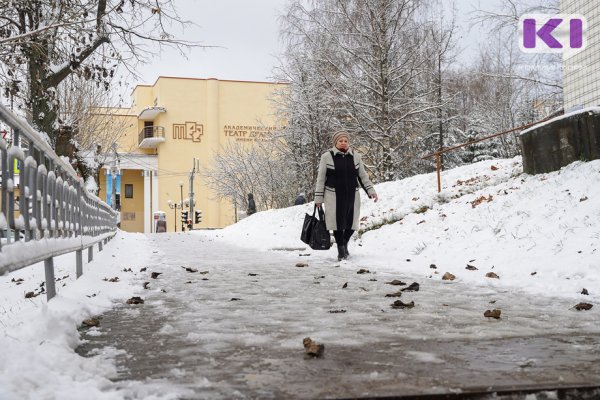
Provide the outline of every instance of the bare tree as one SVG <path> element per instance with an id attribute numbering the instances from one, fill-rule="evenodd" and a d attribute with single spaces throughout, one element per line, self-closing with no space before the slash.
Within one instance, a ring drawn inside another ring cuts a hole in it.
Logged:
<path id="1" fill-rule="evenodd" d="M 67 128 L 71 139 L 67 144 L 63 139 L 58 141 L 58 145 L 66 145 L 70 147 L 66 149 L 57 148 L 61 154 L 68 154 L 85 180 L 94 177 L 98 181 L 97 174 L 106 161 L 113 144 L 119 140 L 132 122 L 122 115 L 123 109 L 119 107 L 116 100 L 103 88 L 97 87 L 95 82 L 82 79 L 72 75 L 65 79 L 58 88 L 57 96 L 60 100 L 58 107 L 58 117 L 61 122 L 62 129 L 59 131 L 59 135 Z M 125 151 L 134 149 L 124 149 Z"/>
<path id="2" fill-rule="evenodd" d="M 295 53 L 300 54 L 310 72 L 317 75 L 324 101 L 334 118 L 329 126 L 343 128 L 354 134 L 354 145 L 364 151 L 367 168 L 376 180 L 387 180 L 414 174 L 419 168 L 415 155 L 419 150 L 419 139 L 425 131 L 423 125 L 429 116 L 436 114 L 440 107 L 439 88 L 431 79 L 431 66 L 425 61 L 434 59 L 437 51 L 440 60 L 447 54 L 452 42 L 448 35 L 436 49 L 430 46 L 431 25 L 425 12 L 428 1 L 390 0 L 326 0 L 315 2 L 296 0 L 291 3 L 283 19 L 286 39 L 291 46 L 285 56 L 289 59 Z M 292 91 L 303 91 L 305 88 L 292 81 Z"/>
<path id="3" fill-rule="evenodd" d="M 59 135 L 59 86 L 71 75 L 90 81 L 108 90 L 117 68 L 121 65 L 133 73 L 136 63 L 145 61 L 151 54 L 145 44 L 151 43 L 176 47 L 182 50 L 187 46 L 193 46 L 197 44 L 180 40 L 169 34 L 168 29 L 174 24 L 188 24 L 178 16 L 171 0 L 0 0 L 0 81 L 4 89 L 4 94 L 21 103 L 35 127 L 48 135 L 51 145 L 56 146 L 59 139 L 69 142 L 71 138 L 66 135 Z M 68 148 L 65 144 L 58 148 Z"/>
<path id="4" fill-rule="evenodd" d="M 560 74 L 560 58 L 552 54 L 532 55 L 521 52 L 518 46 L 518 23 L 520 16 L 526 13 L 553 13 L 558 11 L 558 1 L 544 2 L 537 0 L 527 0 L 521 2 L 503 1 L 497 9 L 476 10 L 473 21 L 481 23 L 488 31 L 486 45 L 481 47 L 478 54 L 466 68 L 454 68 L 448 75 L 447 81 L 443 86 L 448 94 L 454 94 L 451 103 L 445 109 L 447 133 L 446 144 L 461 143 L 507 130 L 539 119 L 561 107 L 562 103 L 562 86 Z M 451 165 L 457 165 L 463 162 L 471 162 L 494 157 L 511 157 L 520 153 L 517 132 L 473 145 L 462 150 L 446 155 L 452 158 Z"/>
<path id="5" fill-rule="evenodd" d="M 272 98 L 278 119 L 287 121 L 282 131 L 275 132 L 272 142 L 283 157 L 287 165 L 295 172 L 294 186 L 306 193 L 308 199 L 312 199 L 321 154 L 331 147 L 331 135 L 339 127 L 340 103 L 331 95 L 332 87 L 330 75 L 334 72 L 323 56 L 330 51 L 332 44 L 325 35 L 316 38 L 311 42 L 306 41 L 305 36 L 294 34 L 304 27 L 289 25 L 302 22 L 295 18 L 289 19 L 283 18 L 282 29 L 286 43 L 286 52 L 282 55 L 280 66 L 275 69 L 275 79 L 288 84 L 277 91 Z"/>
<path id="6" fill-rule="evenodd" d="M 503 0 L 498 7 L 491 9 L 478 8 L 475 12 L 474 21 L 488 27 L 491 32 L 496 33 L 507 30 L 512 32 L 523 14 L 556 14 L 560 12 L 560 4 L 559 0 Z"/>
<path id="7" fill-rule="evenodd" d="M 457 35 L 456 10 L 453 3 L 450 9 L 446 9 L 447 3 L 435 0 L 430 0 L 425 8 L 426 17 L 422 24 L 427 33 L 425 40 L 424 47 L 428 49 L 422 63 L 424 71 L 421 78 L 421 86 L 428 88 L 426 92 L 432 92 L 430 102 L 437 105 L 436 109 L 430 109 L 422 115 L 423 124 L 427 129 L 419 143 L 420 144 L 419 153 L 430 153 L 456 143 L 457 133 L 452 127 L 451 122 L 455 117 L 451 110 L 454 99 L 458 92 L 449 82 L 454 77 L 453 66 L 456 60 Z M 442 155 L 439 162 L 444 170 L 446 156 Z M 450 160 L 449 166 L 456 166 L 456 160 Z M 419 164 L 418 171 L 422 168 Z"/>
<path id="8" fill-rule="evenodd" d="M 522 53 L 496 32 L 494 40 L 488 40 L 488 45 L 480 51 L 479 57 L 472 67 L 454 72 L 455 76 L 450 80 L 451 90 L 458 93 L 450 110 L 455 116 L 449 125 L 460 137 L 464 138 L 463 142 L 505 131 L 540 119 L 561 105 L 560 99 L 549 93 L 548 87 L 530 80 L 514 79 L 520 67 Z M 511 157 L 520 153 L 517 131 L 494 139 L 471 146 L 459 154 L 465 162 L 477 161 L 484 158 Z"/>
<path id="9" fill-rule="evenodd" d="M 295 181 L 294 171 L 289 168 L 282 154 L 273 147 L 273 139 L 268 139 L 251 144 L 240 142 L 231 142 L 224 146 L 219 153 L 214 156 L 213 162 L 214 168 L 202 172 L 203 176 L 206 180 L 209 187 L 216 193 L 218 197 L 226 199 L 235 204 L 246 204 L 246 197 L 248 193 L 253 193 L 258 210 L 263 210 L 290 206 L 297 195 L 298 186 L 289 183 Z"/>
<path id="10" fill-rule="evenodd" d="M 510 0 L 503 0 L 498 7 L 489 9 L 480 8 L 475 11 L 473 21 L 487 28 L 490 38 L 499 38 L 516 49 L 518 41 L 518 24 L 520 17 L 526 14 L 556 14 L 560 12 L 560 0 L 524 0 L 520 1 Z M 517 57 L 512 57 L 515 67 L 510 74 L 499 75 L 499 77 L 523 81 L 523 84 L 531 83 L 544 90 L 546 96 L 554 98 L 562 96 L 561 58 L 560 54 L 551 53 L 521 54 Z"/>

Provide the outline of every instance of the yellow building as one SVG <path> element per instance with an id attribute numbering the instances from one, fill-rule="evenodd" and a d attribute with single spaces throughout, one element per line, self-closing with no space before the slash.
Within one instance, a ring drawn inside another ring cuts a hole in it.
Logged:
<path id="1" fill-rule="evenodd" d="M 122 119 L 123 134 L 118 142 L 116 162 L 106 163 L 104 173 L 100 174 L 100 197 L 110 202 L 112 190 L 112 169 L 118 174 L 117 191 L 120 195 L 121 229 L 131 232 L 155 232 L 154 214 L 161 211 L 167 215 L 167 231 L 181 230 L 181 209 L 172 208 L 190 197 L 190 172 L 195 168 L 193 187 L 195 203 L 194 210 L 202 210 L 202 222 L 194 225 L 195 229 L 224 227 L 235 222 L 234 206 L 227 201 L 219 200 L 217 195 L 207 187 L 200 172 L 212 168 L 213 156 L 231 141 L 242 141 L 251 143 L 278 126 L 270 99 L 280 84 L 263 82 L 159 77 L 153 85 L 139 85 L 133 91 L 132 106 L 128 109 L 119 109 L 113 118 Z"/>

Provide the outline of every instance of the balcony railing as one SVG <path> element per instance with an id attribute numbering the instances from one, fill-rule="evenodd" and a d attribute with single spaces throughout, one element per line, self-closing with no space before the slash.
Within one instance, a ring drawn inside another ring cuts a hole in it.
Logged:
<path id="1" fill-rule="evenodd" d="M 155 148 L 161 143 L 165 142 L 164 127 L 160 126 L 147 126 L 142 129 L 139 134 L 139 148 Z"/>

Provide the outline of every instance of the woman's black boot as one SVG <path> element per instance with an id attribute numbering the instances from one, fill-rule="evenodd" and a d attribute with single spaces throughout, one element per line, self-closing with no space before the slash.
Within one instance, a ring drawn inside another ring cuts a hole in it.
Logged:
<path id="1" fill-rule="evenodd" d="M 346 257 L 345 246 L 341 244 L 337 244 L 338 254 L 338 261 L 341 261 L 342 259 L 346 259 Z"/>
<path id="2" fill-rule="evenodd" d="M 351 237 L 354 232 L 353 230 L 349 229 L 348 229 L 344 231 L 343 240 L 344 246 L 345 258 L 348 258 L 350 255 L 348 249 L 348 244 Z"/>

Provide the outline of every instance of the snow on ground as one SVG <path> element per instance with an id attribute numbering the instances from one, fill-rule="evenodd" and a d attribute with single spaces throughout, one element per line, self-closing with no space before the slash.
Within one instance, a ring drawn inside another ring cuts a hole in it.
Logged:
<path id="1" fill-rule="evenodd" d="M 94 261 L 90 264 L 84 263 L 84 273 L 79 279 L 75 279 L 75 253 L 55 258 L 55 271 L 57 296 L 48 303 L 45 294 L 40 294 L 40 286 L 44 281 L 44 264 L 40 263 L 0 277 L 0 346 L 2 354 L 0 358 L 0 400 L 23 399 L 116 399 L 125 398 L 124 393 L 106 392 L 111 383 L 106 377 L 116 375 L 116 368 L 110 355 L 88 358 L 81 357 L 73 351 L 80 343 L 77 327 L 91 316 L 99 315 L 114 306 L 114 302 L 129 298 L 142 288 L 139 284 L 133 286 L 140 268 L 146 265 L 150 250 L 145 244 L 147 238 L 141 234 L 126 234 L 120 231 L 100 253 L 95 245 Z M 24 298 L 29 291 L 39 295 L 32 298 Z M 116 276 L 120 276 L 118 282 L 108 282 Z M 138 398 L 153 398 L 151 393 Z M 129 261 L 125 266 L 122 262 L 123 258 Z M 134 271 L 124 273 L 123 268 Z M 17 284 L 21 278 L 23 283 Z"/>
<path id="2" fill-rule="evenodd" d="M 454 274 L 458 280 L 484 285 L 495 285 L 518 288 L 536 294 L 540 293 L 592 300 L 600 299 L 600 160 L 573 163 L 556 172 L 532 176 L 523 174 L 521 160 L 517 158 L 507 160 L 488 160 L 442 172 L 442 192 L 437 194 L 436 173 L 415 176 L 404 180 L 375 185 L 380 199 L 376 204 L 362 193 L 361 236 L 355 234 L 349 248 L 354 260 L 381 270 L 408 273 L 440 279 L 446 271 Z M 218 237 L 238 245 L 265 249 L 302 247 L 299 237 L 304 214 L 313 210 L 313 203 L 283 209 L 260 212 L 216 233 Z M 488 272 L 495 272 L 501 279 L 485 277 Z M 583 288 L 588 289 L 590 296 L 579 295 Z M 474 271 L 464 269 L 468 264 L 479 269 Z M 333 248 L 324 254 L 336 252 Z"/>
<path id="3" fill-rule="evenodd" d="M 373 271 L 395 272 L 420 278 L 440 279 L 446 271 L 456 275 L 458 281 L 472 285 L 499 287 L 596 303 L 600 297 L 600 161 L 574 163 L 557 172 L 533 176 L 523 174 L 520 159 L 491 160 L 442 172 L 442 192 L 437 194 L 435 173 L 377 185 L 380 201 L 374 203 L 362 195 L 361 235 L 355 235 L 349 249 L 354 262 L 367 266 Z M 84 275 L 75 281 L 75 254 L 60 256 L 55 260 L 58 296 L 47 304 L 44 294 L 26 300 L 24 294 L 31 291 L 38 293 L 43 277 L 43 263 L 0 277 L 0 399 L 138 398 L 177 398 L 177 392 L 152 391 L 152 385 L 115 389 L 106 377 L 115 376 L 114 363 L 109 354 L 84 359 L 73 352 L 80 341 L 77 328 L 85 318 L 99 314 L 141 290 L 139 269 L 146 265 L 153 250 L 145 235 L 120 232 L 102 251 L 96 254 L 93 263 L 84 265 Z M 298 238 L 305 212 L 312 212 L 313 203 L 304 205 L 257 213 L 224 230 L 192 232 L 209 238 L 259 250 L 271 250 L 306 247 Z M 336 252 L 333 248 L 324 252 L 311 251 L 314 257 L 333 258 Z M 487 272 L 495 272 L 500 279 L 485 278 Z M 580 294 L 583 288 L 589 289 L 589 297 Z M 104 281 L 118 275 L 119 282 Z M 475 266 L 477 270 L 465 270 L 467 264 Z"/>
<path id="4" fill-rule="evenodd" d="M 424 275 L 431 275 L 430 264 L 435 264 L 439 273 L 438 279 L 447 271 L 453 273 L 460 280 L 486 285 L 499 285 L 518 288 L 537 294 L 582 298 L 600 299 L 600 161 L 590 163 L 575 163 L 551 174 L 534 176 L 518 175 L 498 185 L 490 186 L 448 202 L 435 204 L 424 214 L 411 214 L 402 221 L 365 234 L 359 256 L 372 257 L 374 265 L 380 268 L 405 270 Z M 487 272 L 495 272 L 501 279 L 485 278 Z M 581 296 L 582 288 L 588 288 L 590 296 Z M 477 271 L 465 270 L 467 265 L 476 266 Z"/>
<path id="5" fill-rule="evenodd" d="M 435 173 L 416 176 L 395 182 L 388 182 L 376 185 L 379 201 L 374 204 L 361 190 L 361 229 L 366 229 L 400 219 L 425 207 L 431 207 L 435 204 L 450 198 L 473 192 L 481 188 L 506 182 L 511 176 L 520 174 L 522 170 L 520 158 L 512 160 L 503 160 L 487 161 L 442 172 L 442 192 L 438 194 Z M 305 205 L 259 212 L 215 233 L 217 236 L 241 246 L 266 250 L 271 249 L 305 246 L 299 239 L 301 226 L 305 213 L 313 213 L 314 202 Z M 492 165 L 498 166 L 497 170 L 490 170 Z M 458 180 L 465 183 L 457 185 Z"/>

